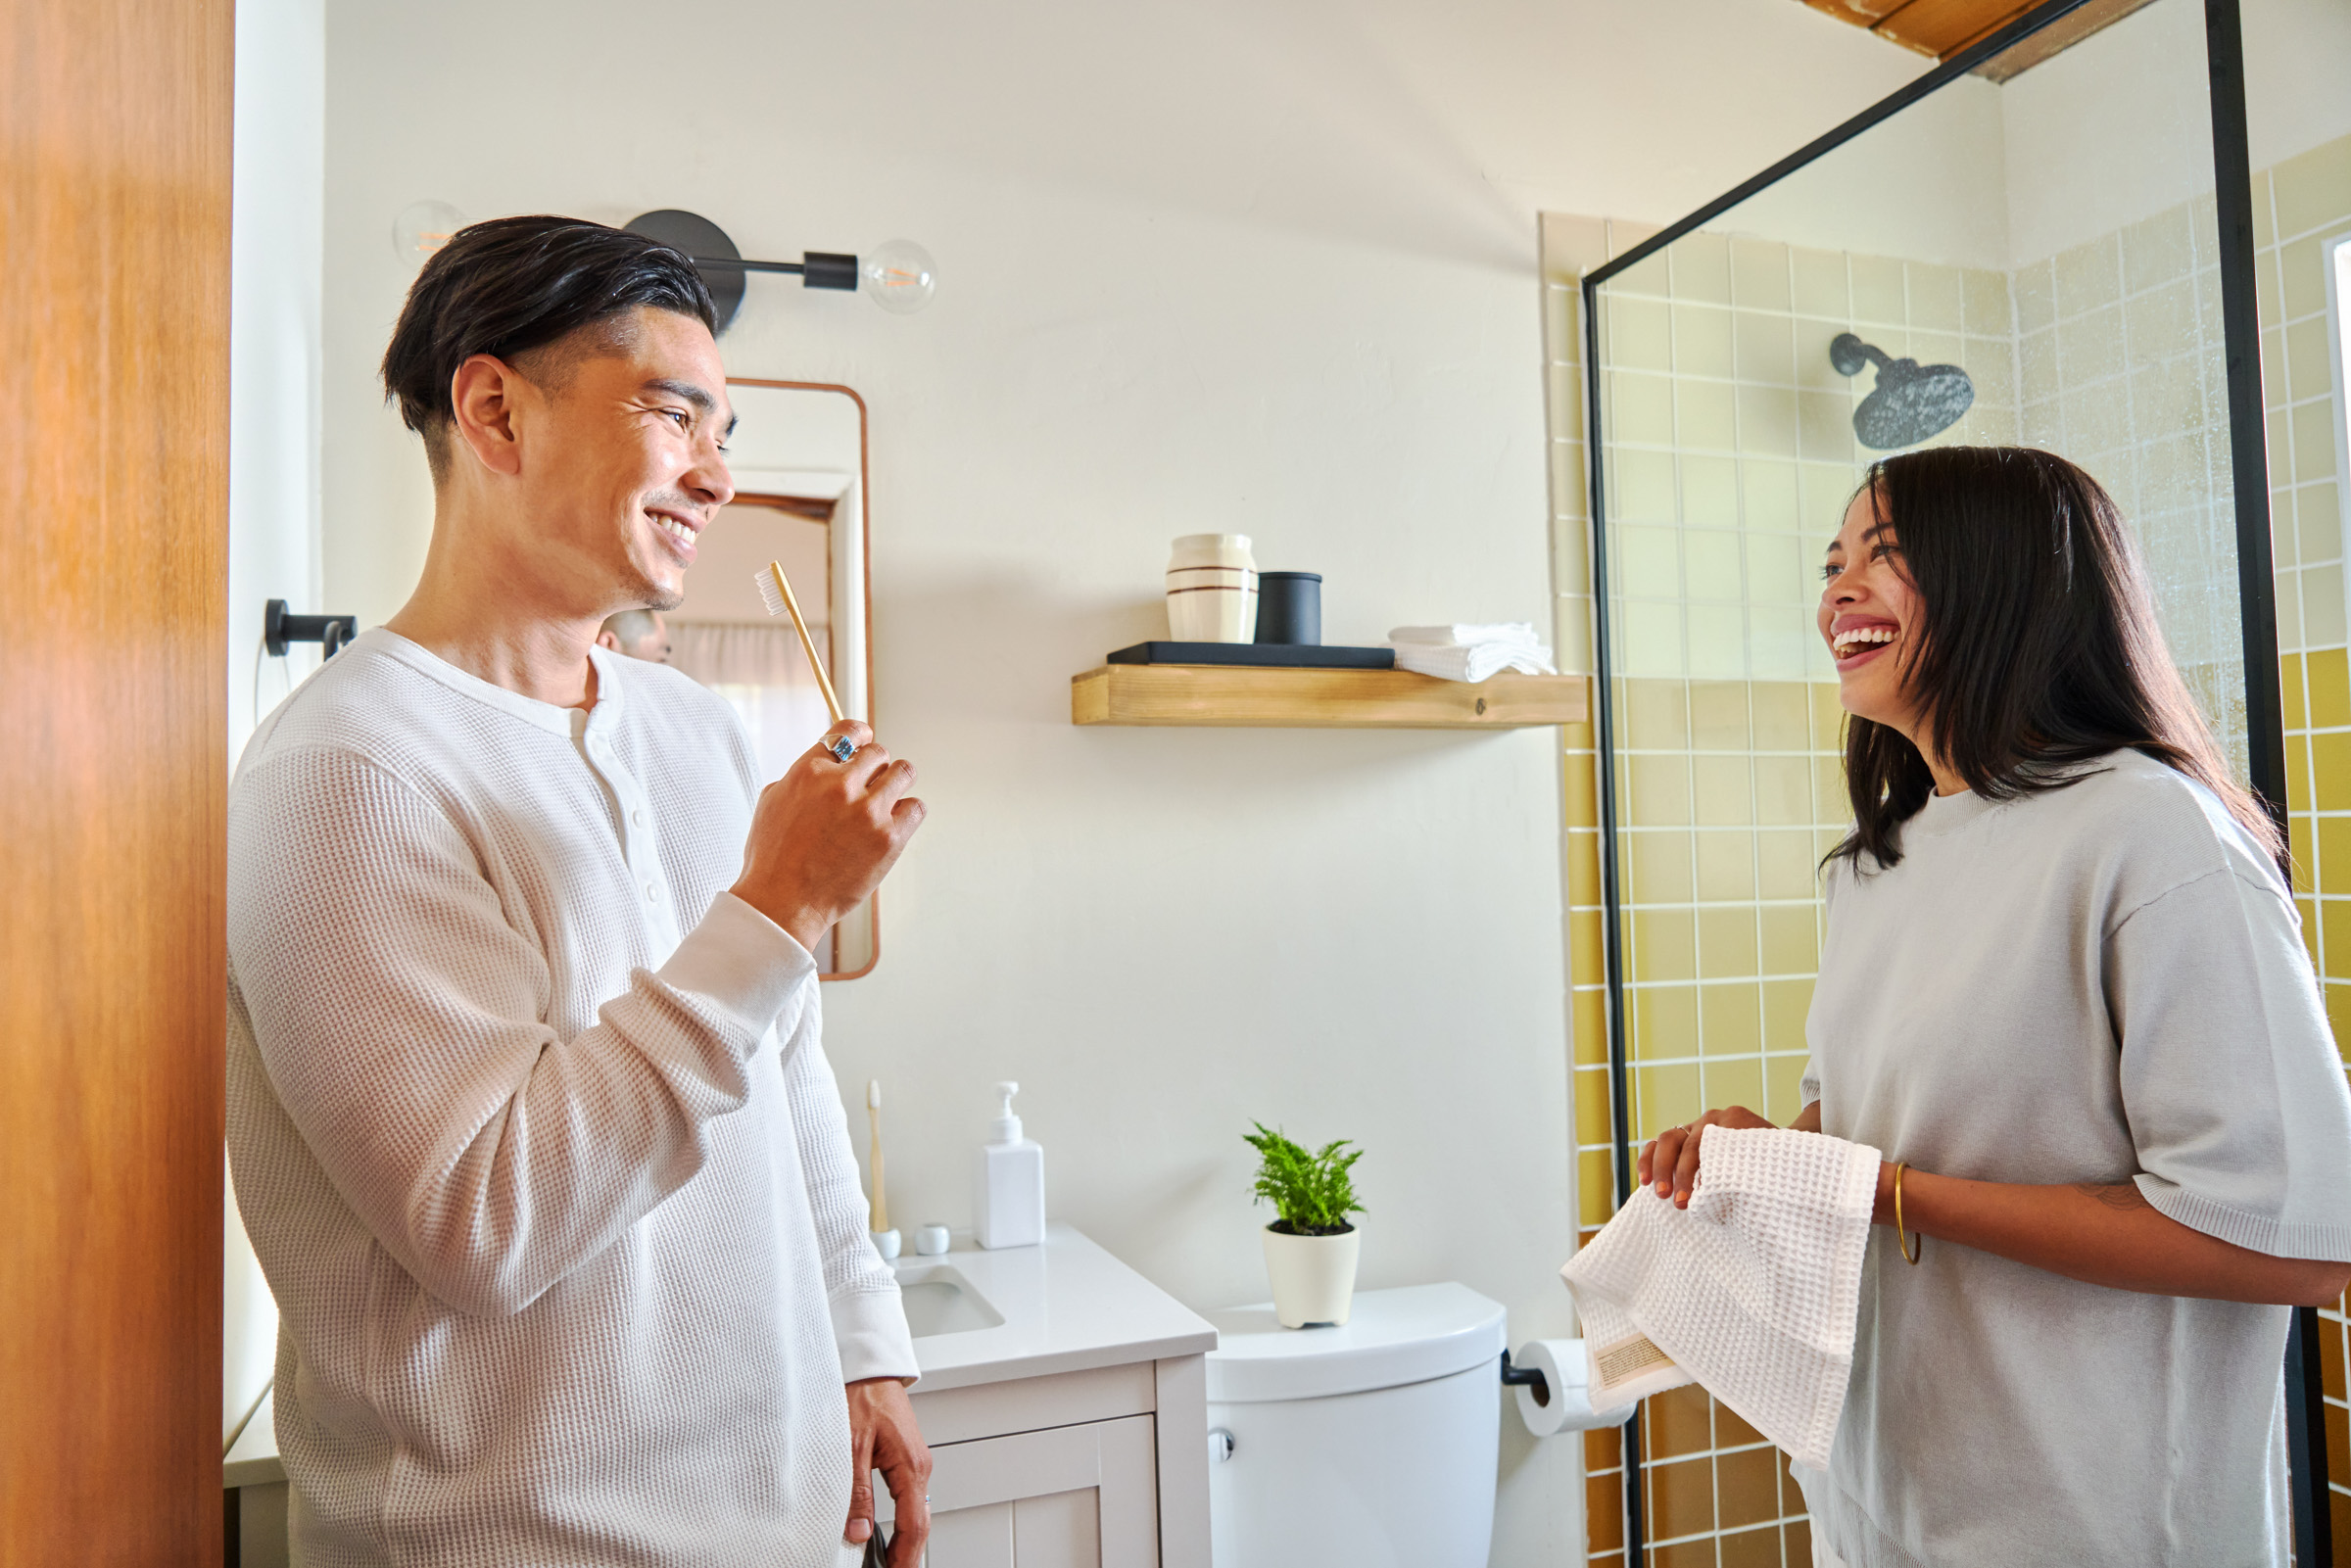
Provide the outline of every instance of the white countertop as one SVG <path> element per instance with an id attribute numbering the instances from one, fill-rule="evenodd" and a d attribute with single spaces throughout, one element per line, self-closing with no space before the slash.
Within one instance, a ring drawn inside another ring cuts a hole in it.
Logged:
<path id="1" fill-rule="evenodd" d="M 949 1254 L 931 1258 L 903 1257 L 896 1265 L 902 1278 L 918 1278 L 929 1268 L 945 1263 L 961 1275 L 1006 1319 L 1002 1326 L 918 1338 L 914 1343 L 921 1375 L 917 1393 L 1206 1353 L 1218 1345 L 1217 1329 L 1071 1226 L 1051 1222 L 1042 1246 L 986 1252 L 959 1233 Z"/>
<path id="2" fill-rule="evenodd" d="M 915 1339 L 920 1393 L 1207 1353 L 1219 1345 L 1215 1327 L 1066 1223 L 1051 1223 L 1042 1246 L 989 1252 L 977 1248 L 968 1235 L 959 1235 L 948 1255 L 901 1258 L 896 1266 L 901 1278 L 917 1281 L 944 1266 L 961 1276 L 1005 1320 L 999 1325 Z M 265 1396 L 224 1459 L 224 1487 L 264 1485 L 284 1480 L 274 1440 L 273 1394 Z"/>

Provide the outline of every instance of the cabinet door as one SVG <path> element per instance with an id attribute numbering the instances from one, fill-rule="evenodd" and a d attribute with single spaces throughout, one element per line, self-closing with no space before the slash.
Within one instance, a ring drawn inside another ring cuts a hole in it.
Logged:
<path id="1" fill-rule="evenodd" d="M 934 1525 L 927 1560 L 930 1568 L 1158 1568 L 1154 1426 L 1147 1415 L 936 1447 L 932 1486 Z"/>

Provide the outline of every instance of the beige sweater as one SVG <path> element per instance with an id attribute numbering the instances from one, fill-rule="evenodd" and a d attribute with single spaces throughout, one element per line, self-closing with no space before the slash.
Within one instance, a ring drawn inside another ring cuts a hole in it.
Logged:
<path id="1" fill-rule="evenodd" d="M 828 1564 L 835 1561 L 850 1485 L 843 1380 L 917 1371 L 894 1279 L 872 1250 L 841 1103 L 821 1047 L 814 961 L 781 929 L 732 895 L 758 784 L 744 736 L 724 702 L 669 669 L 597 654 L 600 700 L 588 714 L 547 705 L 475 680 L 394 634 L 366 633 L 272 714 L 246 750 L 230 794 L 230 1146 L 239 1206 L 282 1313 L 275 1405 L 299 1559 L 311 1564 Z"/>

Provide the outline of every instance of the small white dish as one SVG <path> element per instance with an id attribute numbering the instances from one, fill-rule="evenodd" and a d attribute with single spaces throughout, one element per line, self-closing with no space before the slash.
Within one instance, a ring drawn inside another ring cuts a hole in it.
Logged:
<path id="1" fill-rule="evenodd" d="M 949 1229 L 945 1224 L 930 1223 L 920 1227 L 916 1234 L 916 1252 L 918 1256 L 932 1257 L 943 1255 L 950 1250 L 951 1238 Z"/>
<path id="2" fill-rule="evenodd" d="M 899 1230 L 893 1229 L 869 1233 L 879 1255 L 886 1261 L 895 1260 L 900 1256 L 902 1244 Z"/>

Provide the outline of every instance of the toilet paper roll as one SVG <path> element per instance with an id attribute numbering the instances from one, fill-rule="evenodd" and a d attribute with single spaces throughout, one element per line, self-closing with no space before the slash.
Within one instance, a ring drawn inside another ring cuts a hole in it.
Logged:
<path id="1" fill-rule="evenodd" d="M 1633 1403 L 1596 1412 L 1589 1398 L 1589 1362 L 1584 1339 L 1533 1340 L 1513 1355 L 1514 1365 L 1542 1372 L 1549 1401 L 1538 1402 L 1534 1386 L 1518 1385 L 1514 1391 L 1518 1412 L 1528 1431 L 1541 1438 L 1563 1432 L 1621 1425 L 1635 1412 Z"/>

